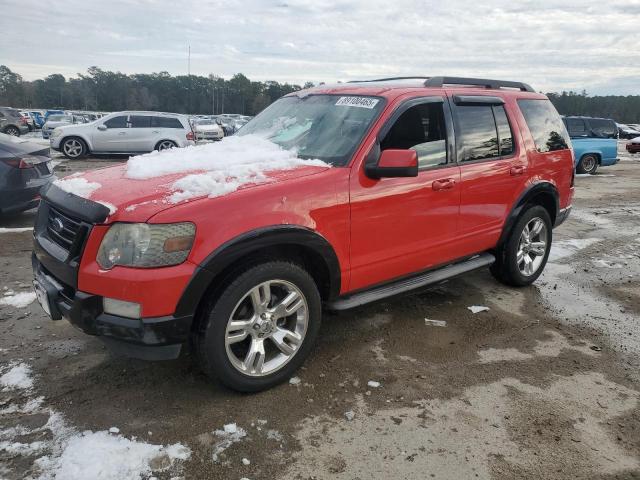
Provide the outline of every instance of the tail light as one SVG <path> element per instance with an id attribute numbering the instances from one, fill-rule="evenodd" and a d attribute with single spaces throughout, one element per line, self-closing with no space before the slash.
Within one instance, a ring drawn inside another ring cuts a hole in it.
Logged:
<path id="1" fill-rule="evenodd" d="M 26 161 L 22 158 L 16 158 L 14 159 L 4 159 L 2 160 L 3 162 L 11 167 L 21 169 L 27 169 L 34 168 L 34 165 Z"/>
<path id="2" fill-rule="evenodd" d="M 190 141 L 194 140 L 195 137 L 193 131 L 191 131 L 186 134 L 186 139 Z"/>
<path id="3" fill-rule="evenodd" d="M 26 125 L 28 122 L 27 118 L 25 117 L 20 117 L 20 123 L 24 125 Z"/>

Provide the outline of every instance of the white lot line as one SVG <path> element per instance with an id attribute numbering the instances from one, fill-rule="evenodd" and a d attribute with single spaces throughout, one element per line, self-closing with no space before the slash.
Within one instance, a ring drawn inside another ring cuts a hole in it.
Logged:
<path id="1" fill-rule="evenodd" d="M 68 423 L 61 414 L 44 405 L 43 397 L 34 397 L 34 382 L 30 366 L 24 363 L 13 363 L 0 367 L 0 383 L 4 391 L 10 392 L 11 397 L 0 412 L 0 421 L 10 417 L 14 426 L 0 430 L 0 451 L 11 456 L 25 457 L 16 463 L 32 462 L 32 478 L 40 480 L 114 480 L 137 480 L 150 477 L 157 472 L 165 472 L 172 475 L 181 473 L 181 463 L 190 458 L 191 450 L 179 443 L 165 446 L 147 443 L 118 434 L 119 430 L 113 427 L 108 431 L 79 431 Z M 44 416 L 48 419 L 43 425 L 35 428 L 29 420 L 33 415 Z M 27 442 L 20 441 L 25 435 L 44 439 Z M 11 474 L 9 467 L 5 465 L 2 476 Z M 25 425 L 21 425 L 16 419 L 25 419 Z"/>

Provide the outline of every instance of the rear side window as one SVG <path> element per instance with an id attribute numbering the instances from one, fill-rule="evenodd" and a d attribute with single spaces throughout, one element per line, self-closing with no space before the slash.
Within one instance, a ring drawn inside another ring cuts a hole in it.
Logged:
<path id="1" fill-rule="evenodd" d="M 161 117 L 155 116 L 151 118 L 151 126 L 158 128 L 171 128 L 182 129 L 184 128 L 180 120 L 174 117 Z"/>
<path id="2" fill-rule="evenodd" d="M 502 157 L 513 154 L 514 150 L 513 136 L 504 107 L 500 105 L 460 105 L 456 107 L 459 136 L 459 160 L 465 162 Z"/>
<path id="3" fill-rule="evenodd" d="M 604 119 L 597 119 L 593 118 L 588 120 L 589 125 L 593 135 L 602 138 L 616 138 L 617 134 L 617 128 L 615 124 L 612 120 Z"/>
<path id="4" fill-rule="evenodd" d="M 569 136 L 565 127 L 557 111 L 549 100 L 525 99 L 521 99 L 517 101 L 535 143 L 537 150 L 542 153 L 552 151 L 560 150 L 569 148 Z"/>
<path id="5" fill-rule="evenodd" d="M 567 128 L 569 135 L 573 137 L 576 136 L 586 136 L 587 132 L 584 120 L 582 119 L 570 118 L 565 119 L 565 124 Z"/>
<path id="6" fill-rule="evenodd" d="M 108 128 L 127 128 L 127 116 L 125 115 L 123 116 L 117 116 L 110 119 L 104 122 L 104 125 Z"/>
<path id="7" fill-rule="evenodd" d="M 133 115 L 130 118 L 131 127 L 134 128 L 150 128 L 151 126 L 151 118 L 153 118 L 149 116 Z"/>

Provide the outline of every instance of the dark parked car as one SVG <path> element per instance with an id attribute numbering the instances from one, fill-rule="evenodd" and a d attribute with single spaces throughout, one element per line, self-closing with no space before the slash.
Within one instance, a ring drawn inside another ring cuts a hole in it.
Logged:
<path id="1" fill-rule="evenodd" d="M 0 132 L 7 134 L 7 135 L 18 136 L 29 132 L 29 129 L 26 118 L 17 110 L 9 107 L 0 107 Z"/>
<path id="2" fill-rule="evenodd" d="M 39 204 L 41 187 L 45 186 L 55 178 L 52 172 L 52 167 L 49 156 L 49 148 L 20 138 L 0 133 L 0 214 L 15 213 L 27 210 L 35 207 Z"/>

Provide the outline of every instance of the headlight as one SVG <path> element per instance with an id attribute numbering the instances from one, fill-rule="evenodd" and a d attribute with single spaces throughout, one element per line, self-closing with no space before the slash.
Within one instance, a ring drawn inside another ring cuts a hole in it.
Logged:
<path id="1" fill-rule="evenodd" d="M 117 265 L 144 268 L 160 267 L 180 264 L 185 261 L 191 249 L 195 234 L 195 224 L 185 222 L 172 224 L 120 223 L 114 223 L 104 237 L 98 250 L 97 261 L 102 268 L 109 269 Z"/>

